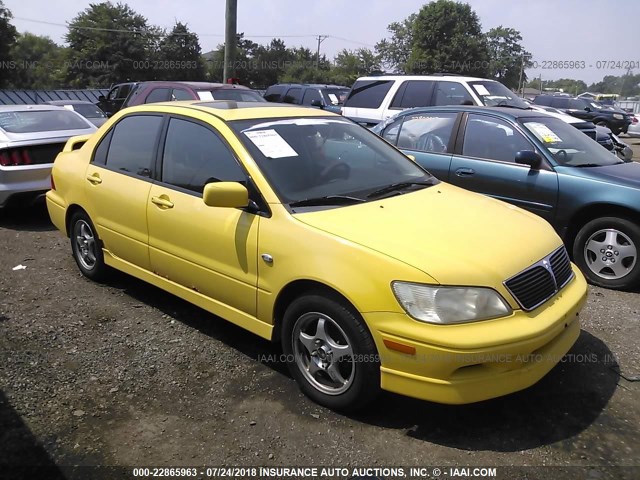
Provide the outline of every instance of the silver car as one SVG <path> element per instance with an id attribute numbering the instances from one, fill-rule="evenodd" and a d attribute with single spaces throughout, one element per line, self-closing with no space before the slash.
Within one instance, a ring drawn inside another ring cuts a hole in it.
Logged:
<path id="1" fill-rule="evenodd" d="M 630 124 L 628 128 L 627 135 L 632 136 L 630 137 L 640 138 L 640 114 L 636 114 L 630 119 L 632 119 L 632 123 Z"/>
<path id="2" fill-rule="evenodd" d="M 98 129 L 83 117 L 73 111 L 60 107 L 48 105 L 0 105 L 0 208 L 4 208 L 12 197 L 17 198 L 24 195 L 26 200 L 32 200 L 43 195 L 50 187 L 50 173 L 54 159 L 63 148 L 67 140 L 73 136 L 91 134 Z"/>
<path id="3" fill-rule="evenodd" d="M 88 101 L 82 100 L 57 100 L 47 102 L 47 104 L 61 106 L 70 110 L 72 110 L 78 113 L 84 117 L 97 127 L 99 127 L 106 122 L 108 118 L 104 111 L 94 104 Z"/>

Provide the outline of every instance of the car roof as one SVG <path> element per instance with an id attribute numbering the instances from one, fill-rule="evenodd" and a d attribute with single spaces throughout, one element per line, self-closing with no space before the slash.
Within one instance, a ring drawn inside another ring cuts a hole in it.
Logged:
<path id="1" fill-rule="evenodd" d="M 50 105 L 55 105 L 59 106 L 60 105 L 85 104 L 94 105 L 92 102 L 84 100 L 70 99 L 66 100 L 58 100 L 45 102 Z"/>
<path id="2" fill-rule="evenodd" d="M 32 111 L 40 111 L 57 110 L 63 107 L 57 105 L 45 104 L 38 104 L 36 105 L 30 104 L 26 105 L 0 105 L 0 112 L 9 112 Z"/>
<path id="3" fill-rule="evenodd" d="M 298 86 L 302 87 L 321 88 L 333 88 L 348 89 L 351 87 L 341 85 L 333 84 L 320 84 L 298 83 L 279 83 L 271 86 L 269 88 L 277 86 Z"/>
<path id="4" fill-rule="evenodd" d="M 474 106 L 459 106 L 444 106 L 420 107 L 404 110 L 399 115 L 403 116 L 409 114 L 413 114 L 421 112 L 450 112 L 455 113 L 459 112 L 478 113 L 487 113 L 510 118 L 543 117 L 549 116 L 545 113 L 531 109 L 523 110 L 525 109 L 498 107 Z"/>
<path id="5" fill-rule="evenodd" d="M 398 80 L 435 80 L 444 81 L 448 80 L 461 82 L 476 81 L 482 81 L 497 82 L 494 80 L 477 77 L 461 76 L 450 74 L 415 75 L 388 75 L 378 75 L 359 77 L 356 81 L 380 81 L 389 80 L 393 81 Z"/>
<path id="6" fill-rule="evenodd" d="M 241 102 L 223 100 L 205 101 L 193 100 L 191 101 L 177 101 L 153 103 L 130 107 L 123 111 L 127 113 L 156 111 L 170 113 L 186 113 L 185 110 L 196 110 L 210 113 L 225 121 L 267 118 L 298 117 L 330 117 L 345 118 L 324 110 L 281 103 Z"/>
<path id="7" fill-rule="evenodd" d="M 141 85 L 151 85 L 174 86 L 186 86 L 195 89 L 238 89 L 249 90 L 249 88 L 245 86 L 241 85 L 222 83 L 207 82 L 187 81 L 146 81 L 141 83 Z"/>

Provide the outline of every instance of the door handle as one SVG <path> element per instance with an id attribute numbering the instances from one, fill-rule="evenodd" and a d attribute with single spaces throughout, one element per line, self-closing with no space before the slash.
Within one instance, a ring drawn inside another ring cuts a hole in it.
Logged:
<path id="1" fill-rule="evenodd" d="M 91 183 L 95 185 L 103 183 L 102 182 L 102 180 L 97 172 L 93 172 L 95 173 L 86 176 L 86 179 Z"/>
<path id="2" fill-rule="evenodd" d="M 160 207 L 164 208 L 169 209 L 174 207 L 174 203 L 172 203 L 166 195 L 163 195 L 159 197 L 153 197 L 151 198 L 151 202 Z"/>
<path id="3" fill-rule="evenodd" d="M 460 177 L 464 177 L 471 176 L 475 174 L 475 170 L 474 170 L 470 168 L 458 168 L 455 172 L 456 175 Z"/>

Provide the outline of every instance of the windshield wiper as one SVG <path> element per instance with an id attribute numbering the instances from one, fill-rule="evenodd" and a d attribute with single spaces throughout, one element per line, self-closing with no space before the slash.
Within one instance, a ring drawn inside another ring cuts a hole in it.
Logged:
<path id="1" fill-rule="evenodd" d="M 381 196 L 389 193 L 406 189 L 411 187 L 418 186 L 433 186 L 435 182 L 431 181 L 417 181 L 413 182 L 401 182 L 392 184 L 369 193 L 366 197 L 368 199 Z"/>
<path id="2" fill-rule="evenodd" d="M 344 195 L 329 195 L 318 197 L 305 199 L 293 202 L 289 204 L 292 207 L 314 206 L 317 205 L 330 205 L 354 203 L 361 203 L 366 201 L 361 198 Z"/>
<path id="3" fill-rule="evenodd" d="M 606 166 L 604 165 L 593 163 L 584 163 L 586 164 L 570 165 L 566 165 L 568 166 L 572 166 L 576 168 L 584 168 L 595 167 Z M 625 162 L 618 162 L 620 163 L 616 163 L 616 164 L 623 163 Z"/>

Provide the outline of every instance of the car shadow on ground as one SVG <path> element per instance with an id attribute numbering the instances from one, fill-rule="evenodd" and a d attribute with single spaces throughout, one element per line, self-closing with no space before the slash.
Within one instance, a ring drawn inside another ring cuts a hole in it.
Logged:
<path id="1" fill-rule="evenodd" d="M 15 480 L 39 478 L 46 478 L 52 480 L 64 480 L 65 477 L 53 461 L 47 452 L 23 421 L 20 416 L 11 405 L 4 392 L 0 391 L 0 434 L 0 471 L 3 478 L 10 478 Z"/>
<path id="2" fill-rule="evenodd" d="M 2 228 L 19 231 L 30 231 L 34 232 L 43 231 L 52 231 L 56 229 L 51 222 L 46 206 L 43 201 L 31 206 L 10 206 L 0 210 L 0 228 Z"/>
<path id="3" fill-rule="evenodd" d="M 409 437 L 445 446 L 469 451 L 484 450 L 511 452 L 530 449 L 572 438 L 590 426 L 599 416 L 616 390 L 619 377 L 614 355 L 600 339 L 583 330 L 576 343 L 565 358 L 551 372 L 535 385 L 523 391 L 500 398 L 474 404 L 453 406 L 421 401 L 385 392 L 368 408 L 348 417 L 352 420 L 385 428 L 405 431 Z M 139 301 L 154 307 L 180 322 L 222 342 L 255 361 L 266 358 L 279 358 L 280 347 L 240 328 L 163 291 L 127 275 L 116 273 L 109 283 Z M 260 362 L 288 379 L 286 388 L 296 388 L 283 362 L 269 360 Z M 282 402 L 293 412 L 301 412 L 304 408 L 296 392 Z"/>

